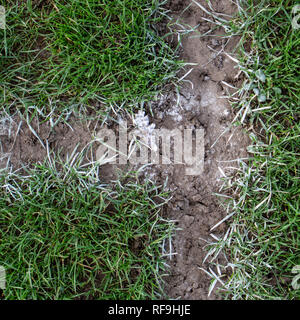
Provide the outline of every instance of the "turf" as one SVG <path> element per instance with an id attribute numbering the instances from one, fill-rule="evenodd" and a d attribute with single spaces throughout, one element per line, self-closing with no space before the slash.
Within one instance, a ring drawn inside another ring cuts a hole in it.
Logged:
<path id="1" fill-rule="evenodd" d="M 47 149 L 48 157 L 46 162 L 22 171 L 13 172 L 8 167 L 0 171 L 0 265 L 6 269 L 7 281 L 3 296 L 8 300 L 39 299 L 154 299 L 162 296 L 162 278 L 164 266 L 162 255 L 164 242 L 171 239 L 172 223 L 160 218 L 161 207 L 165 202 L 167 196 L 161 188 L 150 182 L 141 182 L 136 176 L 116 181 L 109 186 L 101 184 L 101 167 L 93 163 L 82 167 L 76 152 L 65 163 Z M 51 122 L 51 128 L 59 123 L 67 123 L 70 115 L 103 120 L 111 110 L 130 109 L 154 97 L 166 85 L 176 81 L 176 74 L 184 64 L 177 59 L 177 53 L 156 30 L 163 20 L 168 21 L 167 12 L 163 7 L 164 1 L 148 0 L 10 0 L 0 2 L 6 8 L 6 29 L 0 29 L 0 105 L 3 124 L 17 114 L 38 137 L 30 125 L 33 118 Z"/>
<path id="2" fill-rule="evenodd" d="M 212 262 L 218 265 L 215 253 L 225 252 L 230 263 L 217 267 L 232 275 L 223 287 L 227 298 L 236 299 L 300 299 L 300 291 L 292 287 L 292 281 L 295 276 L 292 271 L 295 266 L 300 265 L 300 232 L 299 172 L 300 128 L 299 124 L 300 98 L 299 78 L 300 52 L 300 30 L 292 29 L 292 8 L 298 1 L 279 0 L 275 1 L 265 0 L 258 3 L 254 1 L 239 1 L 239 14 L 233 21 L 224 24 L 228 33 L 240 36 L 240 42 L 236 54 L 246 79 L 242 88 L 232 97 L 241 122 L 251 128 L 252 145 L 249 149 L 251 156 L 248 163 L 243 163 L 237 176 L 229 180 L 227 191 L 234 195 L 227 208 L 235 213 L 225 237 L 212 245 L 210 252 L 214 257 Z M 214 282 L 220 281 L 214 277 Z"/>
<path id="3" fill-rule="evenodd" d="M 118 181 L 113 188 L 101 184 L 101 168 L 92 166 L 84 170 L 76 161 L 63 164 L 55 157 L 46 163 L 38 165 L 24 176 L 14 173 L 1 174 L 0 203 L 0 264 L 7 269 L 6 299 L 136 299 L 161 297 L 161 278 L 164 265 L 161 259 L 162 242 L 171 236 L 171 224 L 159 217 L 160 204 L 167 196 L 156 186 L 150 183 L 143 184 L 133 178 L 129 181 Z M 292 28 L 292 8 L 298 1 L 286 0 L 237 0 L 238 16 L 228 23 L 213 13 L 211 17 L 217 24 L 224 26 L 228 36 L 240 36 L 240 41 L 235 56 L 245 77 L 245 83 L 232 97 L 240 124 L 252 129 L 251 157 L 247 163 L 241 162 L 239 173 L 228 181 L 226 192 L 233 196 L 227 204 L 231 219 L 224 238 L 210 245 L 211 268 L 215 268 L 212 286 L 220 281 L 226 299 L 300 299 L 300 291 L 292 287 L 293 267 L 300 265 L 299 234 L 299 151 L 300 147 L 299 134 L 299 31 Z M 160 5 L 160 1 L 124 0 L 98 1 L 90 0 L 52 1 L 32 0 L 0 1 L 7 9 L 7 29 L 0 31 L 0 106 L 10 116 L 17 110 L 25 115 L 38 113 L 52 119 L 53 114 L 69 115 L 73 109 L 105 110 L 116 105 L 124 108 L 152 98 L 167 83 L 174 79 L 182 64 L 177 58 L 176 53 L 154 29 L 167 14 Z M 221 264 L 218 259 L 220 253 L 224 253 L 229 263 Z"/>
<path id="4" fill-rule="evenodd" d="M 164 266 L 162 258 L 162 242 L 171 236 L 172 224 L 162 219 L 160 215 L 161 207 L 166 201 L 167 195 L 151 182 L 140 183 L 135 176 L 127 176 L 116 182 L 114 188 L 102 185 L 98 177 L 99 167 L 95 166 L 83 169 L 75 156 L 65 163 L 53 158 L 29 171 L 25 177 L 14 173 L 1 175 L 0 202 L 0 263 L 6 270 L 6 289 L 4 293 L 5 299 L 11 300 L 36 299 L 42 300 L 81 299 L 157 299 L 162 293 L 161 287 Z"/>
<path id="5" fill-rule="evenodd" d="M 170 81 L 174 79 L 176 74 L 183 64 L 177 59 L 176 48 L 171 48 L 155 28 L 167 16 L 161 1 L 139 0 L 95 0 L 15 1 L 8 0 L 0 3 L 6 7 L 6 30 L 0 30 L 0 105 L 5 108 L 25 108 L 33 105 L 40 109 L 46 105 L 49 111 L 59 111 L 82 106 L 99 109 L 99 102 L 104 110 L 107 105 L 123 105 L 132 104 L 150 99 Z"/>

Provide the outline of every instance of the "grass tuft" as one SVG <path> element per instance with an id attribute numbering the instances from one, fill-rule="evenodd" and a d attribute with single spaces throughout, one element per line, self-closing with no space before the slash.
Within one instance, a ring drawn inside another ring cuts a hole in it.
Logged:
<path id="1" fill-rule="evenodd" d="M 101 168 L 95 166 L 87 170 L 80 166 L 80 159 L 70 159 L 66 164 L 60 163 L 58 159 L 52 159 L 46 163 L 38 165 L 24 176 L 13 173 L 1 175 L 0 202 L 0 264 L 6 269 L 7 285 L 4 291 L 5 299 L 137 299 L 155 299 L 161 295 L 161 278 L 164 267 L 162 259 L 162 243 L 171 236 L 172 225 L 160 217 L 161 206 L 166 202 L 167 195 L 149 181 L 142 184 L 138 182 L 134 176 L 127 176 L 126 181 L 116 181 L 114 188 L 102 185 L 97 177 Z"/>
<path id="2" fill-rule="evenodd" d="M 96 102 L 106 105 L 139 102 L 153 98 L 166 83 L 172 81 L 183 64 L 178 58 L 176 52 L 155 29 L 168 15 L 162 7 L 163 2 L 158 0 L 108 0 L 34 1 L 8 1 L 3 4 L 6 8 L 6 30 L 0 30 L 0 104 L 7 109 L 13 106 L 17 108 L 33 105 L 41 108 L 47 105 L 58 110 L 65 110 L 71 105 L 83 105 L 99 108 Z"/>
<path id="3" fill-rule="evenodd" d="M 237 299 L 300 299 L 300 290 L 292 287 L 292 281 L 295 276 L 292 271 L 295 266 L 300 265 L 300 213 L 299 192 L 300 188 L 299 177 L 300 135 L 299 116 L 300 96 L 299 81 L 300 31 L 292 28 L 292 9 L 298 1 L 281 0 L 273 1 L 241 1 L 237 0 L 238 16 L 228 22 L 218 20 L 218 16 L 214 16 L 216 23 L 224 27 L 228 35 L 240 36 L 235 58 L 245 77 L 244 85 L 230 97 L 237 112 L 236 118 L 240 123 L 247 124 L 251 127 L 252 146 L 249 147 L 250 157 L 248 163 L 241 162 L 241 167 L 236 176 L 228 179 L 223 191 L 233 195 L 226 205 L 229 215 L 233 217 L 224 236 L 210 245 L 208 255 L 217 272 L 209 272 L 213 280 L 212 284 L 221 283 L 226 298 Z M 220 263 L 219 256 L 225 253 L 228 263 Z"/>

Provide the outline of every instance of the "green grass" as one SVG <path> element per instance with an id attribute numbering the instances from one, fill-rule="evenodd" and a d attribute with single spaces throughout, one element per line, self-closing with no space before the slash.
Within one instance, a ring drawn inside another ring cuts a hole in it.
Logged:
<path id="1" fill-rule="evenodd" d="M 224 24 L 227 32 L 241 37 L 236 56 L 246 79 L 243 86 L 232 98 L 241 122 L 252 128 L 252 145 L 249 149 L 251 156 L 248 163 L 242 163 L 239 173 L 229 181 L 226 194 L 230 192 L 234 195 L 227 205 L 228 212 L 235 212 L 224 238 L 210 246 L 211 265 L 218 265 L 217 256 L 221 252 L 225 253 L 229 261 L 227 265 L 219 265 L 218 269 L 230 275 L 223 287 L 225 297 L 233 299 L 300 299 L 300 291 L 293 288 L 291 283 L 294 276 L 292 268 L 300 264 L 300 207 L 299 196 L 300 184 L 299 178 L 300 132 L 299 118 L 300 104 L 299 70 L 300 62 L 300 30 L 292 30 L 292 8 L 298 1 L 282 0 L 273 1 L 267 0 L 258 2 L 250 0 L 238 2 L 240 6 L 239 15 L 232 21 Z M 220 272 L 218 278 L 214 277 L 214 285 L 222 279 L 222 272 Z"/>
<path id="2" fill-rule="evenodd" d="M 80 165 L 80 159 L 70 159 L 64 164 L 49 157 L 47 163 L 39 164 L 24 175 L 2 172 L 0 179 L 0 264 L 7 269 L 6 299 L 130 299 L 157 298 L 162 294 L 161 279 L 164 266 L 161 255 L 163 241 L 170 238 L 171 224 L 161 218 L 159 212 L 167 195 L 150 182 L 142 183 L 134 178 L 116 182 L 114 186 L 104 186 L 101 182 L 101 168 L 94 165 L 85 168 Z M 223 25 L 228 35 L 240 36 L 240 41 L 235 56 L 245 77 L 244 85 L 231 96 L 239 123 L 251 130 L 252 145 L 249 149 L 251 157 L 247 163 L 243 162 L 237 174 L 226 181 L 224 192 L 233 196 L 224 205 L 228 211 L 228 230 L 220 240 L 210 244 L 208 254 L 211 264 L 212 287 L 220 282 L 226 299 L 300 299 L 300 292 L 292 287 L 293 267 L 300 264 L 299 152 L 300 142 L 299 118 L 300 104 L 299 73 L 300 30 L 292 30 L 292 8 L 298 2 L 290 0 L 237 0 L 239 15 L 228 23 L 213 12 L 211 18 L 219 25 Z M 177 72 L 183 64 L 177 60 L 176 53 L 153 28 L 167 14 L 158 1 L 132 0 L 11 1 L 0 2 L 7 10 L 7 30 L 0 30 L 0 106 L 9 118 L 16 110 L 22 112 L 27 122 L 38 113 L 47 120 L 59 114 L 65 122 L 71 111 L 93 109 L 99 113 L 115 106 L 126 108 L 153 97 L 167 83 L 176 79 Z M 219 254 L 225 254 L 228 264 L 220 264 Z"/>
<path id="3" fill-rule="evenodd" d="M 160 188 L 148 181 L 140 183 L 135 176 L 128 175 L 123 182 L 117 181 L 113 188 L 102 185 L 98 177 L 101 172 L 101 168 L 94 166 L 85 169 L 80 165 L 82 157 L 75 156 L 64 164 L 52 158 L 44 164 L 38 165 L 24 176 L 13 173 L 2 173 L 0 178 L 1 182 L 0 195 L 0 265 L 6 268 L 7 282 L 4 298 L 9 300 L 38 299 L 157 299 L 162 292 L 161 287 L 164 264 L 162 258 L 162 242 L 170 237 L 173 225 L 160 217 L 160 208 L 166 201 L 167 194 L 161 192 Z"/>
<path id="4" fill-rule="evenodd" d="M 162 249 L 164 242 L 171 239 L 172 224 L 160 217 L 161 207 L 166 201 L 167 196 L 161 188 L 149 182 L 140 182 L 137 177 L 128 177 L 105 186 L 101 184 L 101 167 L 93 163 L 83 166 L 75 153 L 65 164 L 47 148 L 48 160 L 43 164 L 37 164 L 24 172 L 14 172 L 8 167 L 0 172 L 0 265 L 6 268 L 7 285 L 4 291 L 5 299 L 153 299 L 161 297 L 163 268 Z M 3 117 L 2 122 L 11 122 L 14 116 L 19 116 L 37 137 L 30 123 L 33 118 L 50 122 L 52 128 L 59 123 L 67 123 L 71 115 L 79 118 L 103 120 L 111 110 L 129 110 L 154 97 L 168 84 L 177 82 L 176 75 L 184 64 L 178 60 L 177 48 L 171 48 L 164 38 L 174 32 L 166 25 L 169 19 L 163 5 L 166 1 L 152 0 L 0 0 L 6 11 L 6 29 L 0 31 L 0 112 Z M 155 30 L 162 22 L 170 34 L 162 36 Z"/>
<path id="5" fill-rule="evenodd" d="M 163 2 L 156 0 L 70 0 L 36 1 L 32 0 L 22 1 L 9 0 L 1 3 L 6 9 L 7 29 L 0 31 L 0 104 L 5 109 L 33 106 L 40 108 L 47 106 L 48 111 L 56 110 L 56 112 L 72 108 L 85 106 L 97 110 L 112 105 L 132 104 L 150 99 L 169 82 L 175 79 L 177 72 L 184 65 L 177 58 L 176 49 L 169 46 L 163 37 L 159 35 L 155 28 L 168 13 L 162 7 Z"/>

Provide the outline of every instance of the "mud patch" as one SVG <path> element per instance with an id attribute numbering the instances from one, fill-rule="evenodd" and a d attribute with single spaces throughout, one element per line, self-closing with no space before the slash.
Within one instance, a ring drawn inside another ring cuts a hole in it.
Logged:
<path id="1" fill-rule="evenodd" d="M 186 176 L 183 166 L 149 166 L 144 171 L 144 175 L 153 179 L 162 184 L 166 183 L 173 196 L 167 210 L 167 217 L 178 221 L 177 226 L 179 230 L 174 238 L 172 245 L 173 255 L 168 263 L 170 267 L 170 276 L 165 278 L 166 284 L 165 291 L 168 298 L 177 299 L 218 299 L 215 289 L 208 298 L 210 279 L 200 268 L 208 267 L 202 263 L 207 253 L 204 248 L 206 242 L 211 240 L 210 229 L 227 215 L 220 205 L 218 197 L 214 195 L 219 189 L 222 184 L 222 179 L 227 175 L 232 175 L 239 166 L 239 160 L 247 158 L 247 146 L 251 143 L 241 127 L 236 126 L 232 123 L 234 116 L 232 109 L 227 99 L 229 85 L 234 85 L 240 82 L 239 71 L 230 56 L 237 43 L 235 38 L 228 39 L 220 37 L 225 34 L 222 29 L 218 29 L 205 19 L 213 19 L 194 2 L 188 9 L 183 11 L 192 1 L 170 1 L 169 8 L 174 13 L 174 20 L 180 18 L 183 23 L 197 28 L 195 32 L 184 38 L 182 42 L 182 56 L 183 60 L 197 64 L 186 79 L 187 85 L 182 88 L 179 94 L 175 91 L 162 96 L 151 107 L 153 114 L 151 121 L 159 128 L 205 128 L 205 150 L 204 173 L 200 176 Z M 213 8 L 216 13 L 231 16 L 235 11 L 235 6 L 229 1 L 211 1 L 212 8 L 208 7 L 206 1 L 199 0 L 198 3 L 209 11 Z M 225 222 L 213 231 L 215 237 L 221 236 L 227 228 Z"/>
<path id="2" fill-rule="evenodd" d="M 188 177 L 180 170 L 170 167 L 162 171 L 157 171 L 157 179 L 162 182 L 167 178 L 169 187 L 173 192 L 173 197 L 169 204 L 168 211 L 169 217 L 178 221 L 178 231 L 173 243 L 175 255 L 169 263 L 170 267 L 170 276 L 166 279 L 166 293 L 169 298 L 194 299 L 215 299 L 219 297 L 214 292 L 208 297 L 210 279 L 199 267 L 206 268 L 203 263 L 206 253 L 204 246 L 207 241 L 211 240 L 210 229 L 227 215 L 221 207 L 218 199 L 213 192 L 218 192 L 224 176 L 233 174 L 239 163 L 239 159 L 248 157 L 246 149 L 249 144 L 248 136 L 243 132 L 241 127 L 234 126 L 232 122 L 234 115 L 228 100 L 223 96 L 227 96 L 226 83 L 231 84 L 239 82 L 239 72 L 234 63 L 226 53 L 231 53 L 237 42 L 237 39 L 224 39 L 219 36 L 224 34 L 223 29 L 215 29 L 215 25 L 203 19 L 213 19 L 194 3 L 182 15 L 181 13 L 192 1 L 187 1 L 170 1 L 170 10 L 174 12 L 174 19 L 179 18 L 185 23 L 193 27 L 198 26 L 195 33 L 191 34 L 183 39 L 182 58 L 187 62 L 192 62 L 198 64 L 187 78 L 193 86 L 188 86 L 183 90 L 180 98 L 182 107 L 179 113 L 183 119 L 179 121 L 173 118 L 173 125 L 197 125 L 205 128 L 205 152 L 204 173 L 200 176 Z M 235 11 L 235 7 L 230 0 L 210 1 L 215 12 L 225 15 L 232 15 Z M 215 236 L 222 235 L 226 228 L 225 222 L 213 231 Z M 210 11 L 206 1 L 197 0 L 203 7 Z M 163 117 L 160 123 L 162 126 L 165 121 Z M 163 104 L 161 108 L 165 109 L 167 105 Z M 172 101 L 167 108 L 172 108 Z"/>
<path id="3" fill-rule="evenodd" d="M 70 119 L 70 123 L 59 123 L 52 127 L 49 121 L 41 123 L 36 119 L 30 122 L 21 119 L 17 116 L 12 118 L 2 116 L 0 120 L 0 169 L 11 167 L 15 170 L 24 167 L 29 167 L 37 163 L 43 163 L 47 157 L 47 147 L 50 152 L 54 152 L 60 156 L 63 161 L 68 156 L 70 156 L 76 147 L 79 152 L 88 145 L 92 138 L 87 122 L 81 122 Z"/>

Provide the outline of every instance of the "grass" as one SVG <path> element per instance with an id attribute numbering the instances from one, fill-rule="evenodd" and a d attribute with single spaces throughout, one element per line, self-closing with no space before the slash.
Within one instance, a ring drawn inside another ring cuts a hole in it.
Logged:
<path id="1" fill-rule="evenodd" d="M 0 265 L 6 269 L 6 287 L 3 298 L 10 300 L 37 299 L 156 299 L 162 296 L 162 278 L 165 265 L 163 261 L 165 241 L 171 241 L 172 223 L 161 218 L 160 213 L 168 195 L 158 186 L 149 181 L 139 181 L 138 177 L 129 175 L 106 186 L 101 183 L 102 167 L 97 163 L 82 164 L 84 155 L 75 152 L 64 162 L 46 146 L 49 159 L 21 171 L 13 171 L 7 162 L 6 169 L 0 171 Z M 177 49 L 168 45 L 166 38 L 174 33 L 171 27 L 165 25 L 169 21 L 168 12 L 162 7 L 166 1 L 148 0 L 0 0 L 6 11 L 6 30 L 0 29 L 0 130 L 10 132 L 10 127 L 16 115 L 26 123 L 39 143 L 46 147 L 30 124 L 32 119 L 38 119 L 42 122 L 50 122 L 51 128 L 62 123 L 67 124 L 71 115 L 80 118 L 104 121 L 110 111 L 131 110 L 145 101 L 152 99 L 167 85 L 178 80 L 176 75 L 184 64 L 178 60 Z M 162 22 L 166 29 L 166 33 L 163 37 L 156 29 Z M 22 134 L 20 125 L 16 134 Z"/>
<path id="2" fill-rule="evenodd" d="M 160 215 L 161 207 L 166 201 L 167 195 L 151 182 L 140 183 L 134 176 L 128 175 L 123 182 L 117 181 L 114 188 L 103 185 L 98 177 L 102 168 L 95 166 L 84 169 L 81 163 L 82 157 L 77 154 L 65 163 L 60 163 L 59 159 L 50 158 L 45 162 L 28 171 L 26 176 L 20 176 L 15 173 L 1 174 L 0 203 L 0 264 L 6 269 L 7 283 L 4 295 L 7 300 L 40 299 L 155 299 L 162 294 L 161 285 L 164 266 L 162 258 L 162 243 L 171 236 L 172 224 L 162 219 Z"/>
<path id="3" fill-rule="evenodd" d="M 228 35 L 237 35 L 241 38 L 235 56 L 245 76 L 245 81 L 242 87 L 231 97 L 238 114 L 236 118 L 244 125 L 248 126 L 251 131 L 252 145 L 248 148 L 251 156 L 247 163 L 241 162 L 241 167 L 236 176 L 227 179 L 222 191 L 233 195 L 225 205 L 229 213 L 228 218 L 232 215 L 226 235 L 210 245 L 208 255 L 211 259 L 211 263 L 217 270 L 214 274 L 210 272 L 214 287 L 219 281 L 226 298 L 235 299 L 300 299 L 300 291 L 292 287 L 292 279 L 296 276 L 291 272 L 295 266 L 300 265 L 300 235 L 299 231 L 300 221 L 299 182 L 300 130 L 299 122 L 300 100 L 299 78 L 300 52 L 300 31 L 292 28 L 292 8 L 298 1 L 282 0 L 273 1 L 267 0 L 258 2 L 251 0 L 247 1 L 235 1 L 238 5 L 238 16 L 230 22 L 222 21 L 215 16 L 216 24 L 223 25 Z M 221 264 L 218 257 L 224 253 L 229 263 Z"/>
<path id="4" fill-rule="evenodd" d="M 0 172 L 0 264 L 7 270 L 7 288 L 4 293 L 6 299 L 154 299 L 162 296 L 161 279 L 165 265 L 162 260 L 164 241 L 170 241 L 172 224 L 160 217 L 161 206 L 165 203 L 167 195 L 151 182 L 142 183 L 135 177 L 115 182 L 113 187 L 101 184 L 101 167 L 95 164 L 83 167 L 81 155 L 75 154 L 65 163 L 50 153 L 45 163 L 38 164 L 24 175 L 17 172 Z M 212 11 L 209 19 L 224 28 L 227 36 L 239 36 L 240 40 L 233 58 L 238 63 L 245 80 L 241 88 L 230 96 L 237 113 L 235 120 L 251 131 L 252 144 L 249 148 L 251 156 L 247 162 L 242 162 L 237 174 L 225 181 L 222 191 L 227 195 L 223 204 L 228 211 L 227 222 L 228 230 L 221 238 L 212 233 L 215 242 L 209 243 L 207 256 L 211 265 L 207 272 L 212 278 L 212 290 L 217 283 L 221 284 L 221 291 L 227 299 L 300 299 L 300 292 L 292 287 L 293 267 L 300 265 L 299 234 L 300 213 L 299 202 L 299 96 L 299 30 L 292 29 L 292 7 L 298 3 L 292 0 L 236 0 L 238 15 L 228 22 Z M 124 109 L 154 97 L 169 82 L 176 81 L 176 74 L 183 65 L 178 59 L 176 52 L 153 27 L 169 17 L 163 8 L 161 1 L 151 0 L 54 0 L 0 1 L 7 9 L 7 29 L 0 31 L 0 104 L 6 120 L 18 111 L 29 126 L 30 118 L 40 114 L 46 121 L 66 121 L 72 112 L 78 110 L 86 112 L 91 109 L 98 113 L 118 107 Z M 220 255 L 225 255 L 227 263 L 221 263 Z"/>
<path id="5" fill-rule="evenodd" d="M 6 9 L 6 30 L 0 30 L 0 105 L 7 109 L 34 106 L 41 108 L 48 105 L 48 113 L 54 109 L 58 112 L 82 106 L 93 108 L 97 111 L 111 105 L 127 105 L 151 99 L 168 82 L 174 80 L 178 71 L 184 64 L 177 59 L 176 48 L 171 48 L 165 40 L 164 36 L 160 36 L 154 27 L 168 16 L 162 5 L 166 1 L 150 0 L 74 0 L 68 1 L 60 0 L 48 1 L 44 0 L 10 1 L 0 2 Z"/>

